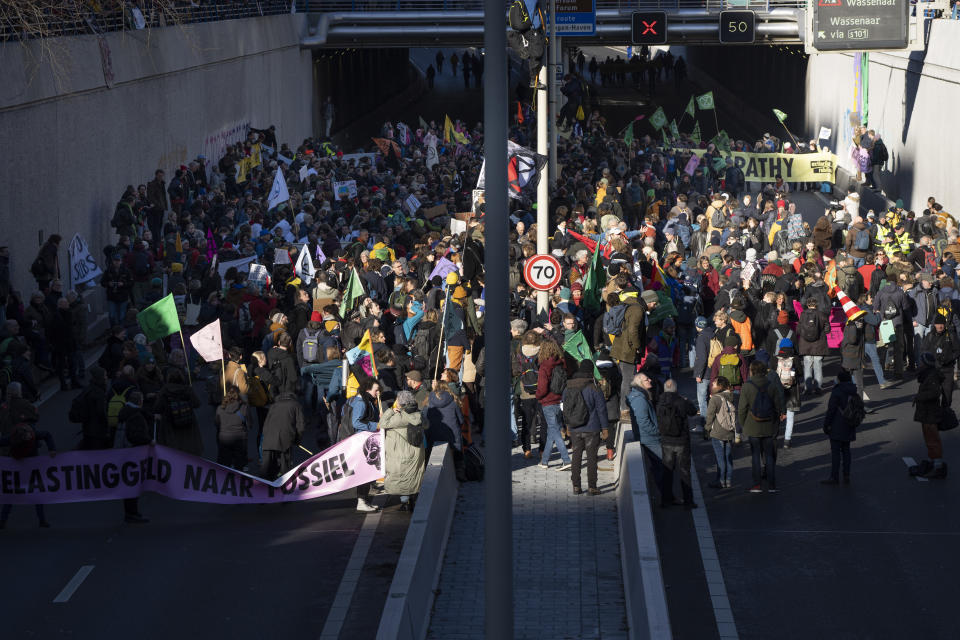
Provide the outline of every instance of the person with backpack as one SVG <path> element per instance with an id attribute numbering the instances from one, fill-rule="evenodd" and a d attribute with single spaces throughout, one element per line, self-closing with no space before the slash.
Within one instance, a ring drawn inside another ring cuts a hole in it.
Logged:
<path id="1" fill-rule="evenodd" d="M 572 442 L 572 478 L 573 492 L 576 496 L 582 493 L 580 468 L 583 456 L 586 451 L 588 491 L 589 495 L 600 495 L 597 485 L 597 459 L 601 431 L 607 428 L 607 412 L 606 401 L 594 382 L 594 365 L 588 358 L 579 363 L 577 370 L 569 380 L 563 394 L 563 421 Z"/>
<path id="2" fill-rule="evenodd" d="M 783 389 L 786 413 L 784 429 L 783 448 L 790 448 L 796 413 L 801 409 L 801 382 L 798 378 L 797 374 L 800 369 L 800 360 L 796 353 L 794 345 L 790 338 L 779 341 L 779 348 L 774 354 L 776 367 L 774 373 Z"/>
<path id="3" fill-rule="evenodd" d="M 713 363 L 710 370 L 710 381 L 715 382 L 718 377 L 723 376 L 728 380 L 731 389 L 738 391 L 748 376 L 749 369 L 745 361 L 740 355 L 740 337 L 730 329 L 723 338 L 723 342 L 718 345 L 718 339 L 715 336 L 711 346 L 711 351 L 715 350 L 717 346 L 721 347 L 719 352 L 714 355 Z"/>
<path id="4" fill-rule="evenodd" d="M 698 506 L 693 500 L 691 477 L 691 453 L 690 432 L 687 419 L 698 412 L 692 403 L 677 392 L 677 382 L 671 379 L 664 382 L 664 391 L 656 403 L 656 416 L 661 439 L 664 470 L 662 504 L 681 505 L 690 510 Z M 675 500 L 673 496 L 673 479 L 675 471 L 679 473 L 682 496 L 682 500 Z"/>
<path id="5" fill-rule="evenodd" d="M 798 354 L 803 357 L 803 370 L 804 392 L 809 395 L 821 393 L 823 380 L 822 369 L 823 359 L 829 352 L 827 337 L 830 328 L 828 318 L 825 314 L 829 309 L 818 308 L 818 301 L 814 296 L 806 299 L 806 308 L 801 312 L 797 328 L 798 338 Z"/>
<path id="6" fill-rule="evenodd" d="M 820 483 L 826 485 L 838 485 L 842 460 L 843 484 L 850 484 L 851 458 L 850 443 L 856 440 L 856 430 L 866 415 L 860 391 L 856 387 L 848 370 L 844 369 L 837 374 L 837 383 L 831 392 L 824 420 L 823 430 L 830 440 L 831 450 L 831 472 L 829 477 Z"/>
<path id="7" fill-rule="evenodd" d="M 782 395 L 776 393 L 767 375 L 768 371 L 767 365 L 760 361 L 754 361 L 750 366 L 750 377 L 743 386 L 738 403 L 738 421 L 742 427 L 742 433 L 749 440 L 752 457 L 752 485 L 749 493 L 763 493 L 762 478 L 765 470 L 769 493 L 777 493 L 775 470 L 776 462 L 776 439 L 780 421 L 786 416 Z M 766 461 L 761 470 L 761 458 Z"/>
<path id="8" fill-rule="evenodd" d="M 195 411 L 200 405 L 200 400 L 189 384 L 183 371 L 179 368 L 170 368 L 167 373 L 166 382 L 158 394 L 152 410 L 153 413 L 159 415 L 157 443 L 200 457 L 203 453 L 203 443 Z"/>
<path id="9" fill-rule="evenodd" d="M 737 423 L 737 411 L 735 403 L 735 399 L 728 380 L 721 376 L 712 384 L 710 400 L 705 415 L 704 438 L 709 438 L 717 460 L 717 472 L 715 480 L 707 484 L 709 488 L 732 488 L 733 459 L 733 445 Z"/>
<path id="10" fill-rule="evenodd" d="M 871 252 L 873 241 L 870 229 L 859 215 L 853 218 L 852 223 L 847 232 L 844 244 L 845 251 L 853 258 L 854 266 L 858 269 L 865 264 L 868 256 Z M 851 292 L 843 290 L 849 294 Z M 850 299 L 856 299 L 854 296 Z"/>
<path id="11" fill-rule="evenodd" d="M 39 442 L 44 441 L 51 459 L 56 456 L 56 448 L 53 437 L 48 431 L 36 429 L 33 424 L 25 421 L 14 425 L 10 433 L 0 436 L 0 448 L 9 447 L 10 456 L 17 460 L 39 456 Z M 48 528 L 52 525 L 45 518 L 44 504 L 35 504 L 34 506 L 40 528 Z M 0 530 L 5 529 L 13 504 L 4 504 L 0 510 Z"/>
<path id="12" fill-rule="evenodd" d="M 119 414 L 120 433 L 124 437 L 118 438 L 117 447 L 133 447 L 147 445 L 153 443 L 153 416 L 144 410 L 144 394 L 138 390 L 134 389 L 129 392 L 126 402 Z M 124 513 L 124 522 L 131 524 L 144 524 L 150 521 L 139 513 L 139 497 L 123 499 Z"/>
<path id="13" fill-rule="evenodd" d="M 887 280 L 881 284 L 873 301 L 873 310 L 879 313 L 881 320 L 881 330 L 885 322 L 892 326 L 894 339 L 887 343 L 887 350 L 881 359 L 885 364 L 892 354 L 895 378 L 902 378 L 904 371 L 904 360 L 906 353 L 906 334 L 904 330 L 904 320 L 910 301 L 896 282 Z"/>
<path id="14" fill-rule="evenodd" d="M 563 424 L 560 404 L 567 381 L 567 377 L 564 356 L 556 342 L 544 340 L 540 347 L 537 357 L 538 365 L 538 380 L 535 397 L 541 409 L 545 424 L 545 438 L 542 442 L 540 468 L 547 468 L 554 444 L 560 454 L 562 465 L 556 469 L 562 471 L 570 469 L 571 460 L 562 435 Z"/>
<path id="15" fill-rule="evenodd" d="M 536 394 L 539 377 L 539 368 L 537 359 L 540 349 L 540 336 L 534 331 L 528 331 L 522 335 L 520 346 L 515 353 L 511 364 L 513 383 L 513 397 L 516 398 L 515 406 L 518 419 L 518 433 L 524 458 L 532 458 L 531 447 L 534 440 L 544 441 L 542 437 L 538 437 L 534 434 L 538 421 L 542 421 L 542 413 L 536 398 Z"/>

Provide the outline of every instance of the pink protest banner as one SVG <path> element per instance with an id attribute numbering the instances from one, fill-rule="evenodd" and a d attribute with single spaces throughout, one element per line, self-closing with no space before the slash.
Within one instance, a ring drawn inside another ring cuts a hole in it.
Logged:
<path id="1" fill-rule="evenodd" d="M 692 155 L 685 167 L 684 172 L 692 177 L 694 174 L 696 169 L 699 165 L 700 159 L 697 155 Z"/>
<path id="2" fill-rule="evenodd" d="M 0 458 L 0 504 L 42 504 L 110 500 L 134 497 L 150 491 L 178 500 L 226 504 L 251 504 L 299 501 L 334 494 L 384 477 L 382 432 L 360 432 L 311 457 L 274 481 L 269 481 L 160 445 L 108 450 L 68 452 L 51 457 L 45 454 L 20 460 L 4 457 Z"/>
<path id="3" fill-rule="evenodd" d="M 833 307 L 829 315 L 830 328 L 827 337 L 828 348 L 839 348 L 842 341 L 846 320 L 845 314 L 841 308 Z M 804 308 L 799 301 L 795 300 L 792 302 L 798 319 Z M 795 330 L 797 322 L 792 323 Z"/>

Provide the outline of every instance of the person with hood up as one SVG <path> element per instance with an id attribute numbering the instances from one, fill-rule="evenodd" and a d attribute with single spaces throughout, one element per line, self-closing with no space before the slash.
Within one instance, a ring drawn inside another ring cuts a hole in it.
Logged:
<path id="1" fill-rule="evenodd" d="M 402 512 L 410 510 L 411 497 L 419 493 L 425 468 L 424 431 L 423 417 L 414 395 L 410 390 L 404 390 L 398 393 L 394 405 L 386 410 L 381 418 L 380 427 L 384 432 L 385 482 L 385 489 L 388 494 L 400 496 Z"/>
<path id="2" fill-rule="evenodd" d="M 597 487 L 597 454 L 600 442 L 601 431 L 607 428 L 607 411 L 605 399 L 594 383 L 594 363 L 587 358 L 579 363 L 577 370 L 569 380 L 563 395 L 563 400 L 566 410 L 564 422 L 570 434 L 573 449 L 572 462 L 573 467 L 572 476 L 573 494 L 578 495 L 582 493 L 580 468 L 584 452 L 586 451 L 588 492 L 591 496 L 601 493 Z M 581 424 L 571 424 L 574 408 L 582 402 L 586 409 L 586 421 Z"/>
<path id="3" fill-rule="evenodd" d="M 138 390 L 132 390 L 118 415 L 118 421 L 121 426 L 119 432 L 124 437 L 118 438 L 117 447 L 128 446 L 135 447 L 151 444 L 153 440 L 153 418 L 143 407 L 145 398 L 143 393 Z M 140 513 L 138 507 L 139 497 L 124 498 L 124 519 L 126 523 L 135 524 L 142 524 L 150 522 Z"/>
<path id="4" fill-rule="evenodd" d="M 845 416 L 844 410 L 860 393 L 853 382 L 849 371 L 845 369 L 839 372 L 837 376 L 837 384 L 831 392 L 824 421 L 823 431 L 829 437 L 831 448 L 831 472 L 829 477 L 820 483 L 826 485 L 838 485 L 842 460 L 843 484 L 850 484 L 851 460 L 850 443 L 856 440 L 856 431 L 857 425 Z"/>
<path id="5" fill-rule="evenodd" d="M 456 476 L 462 483 L 466 478 L 464 468 L 462 429 L 464 418 L 456 399 L 447 382 L 434 380 L 433 384 L 424 413 L 427 423 L 426 434 L 429 448 L 432 448 L 435 444 L 445 442 L 451 446 Z"/>

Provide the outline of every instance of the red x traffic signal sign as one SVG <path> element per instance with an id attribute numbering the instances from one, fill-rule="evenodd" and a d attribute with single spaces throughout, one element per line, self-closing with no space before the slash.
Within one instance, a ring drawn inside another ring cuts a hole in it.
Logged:
<path id="1" fill-rule="evenodd" d="M 631 44 L 636 45 L 648 45 L 665 44 L 667 40 L 667 14 L 663 11 L 640 11 L 632 13 L 632 25 Z"/>

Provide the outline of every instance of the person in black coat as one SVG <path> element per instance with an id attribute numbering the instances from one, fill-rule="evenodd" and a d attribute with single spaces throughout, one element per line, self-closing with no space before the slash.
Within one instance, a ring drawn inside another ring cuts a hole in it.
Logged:
<path id="1" fill-rule="evenodd" d="M 916 406 L 914 420 L 920 423 L 929 458 L 909 468 L 910 475 L 931 478 L 945 478 L 947 474 L 946 464 L 943 460 L 943 448 L 938 426 L 944 418 L 944 410 L 941 402 L 942 394 L 943 374 L 937 365 L 934 354 L 925 352 L 920 355 L 917 377 L 918 389 L 913 402 Z"/>
<path id="2" fill-rule="evenodd" d="M 298 388 L 298 381 L 299 369 L 292 350 L 293 346 L 293 340 L 287 332 L 281 332 L 277 340 L 277 345 L 270 349 L 266 356 L 266 363 L 261 363 L 255 369 L 255 375 L 268 384 L 270 393 L 275 396 L 283 393 L 296 393 Z"/>
<path id="3" fill-rule="evenodd" d="M 247 423 L 248 407 L 241 399 L 238 387 L 232 384 L 228 384 L 222 402 L 217 408 L 214 421 L 216 426 L 218 449 L 217 463 L 234 469 L 241 470 L 247 465 L 247 437 L 248 427 Z"/>
<path id="4" fill-rule="evenodd" d="M 952 402 L 952 396 L 954 384 L 954 378 L 953 374 L 955 363 L 960 352 L 960 343 L 952 327 L 948 326 L 945 316 L 936 311 L 932 320 L 933 330 L 923 338 L 919 351 L 933 354 L 937 366 L 943 375 L 942 387 L 944 402 L 944 406 L 950 406 Z"/>
<path id="5" fill-rule="evenodd" d="M 260 475 L 263 479 L 274 480 L 292 468 L 292 448 L 301 441 L 304 431 L 304 415 L 301 404 L 294 393 L 281 392 L 270 407 L 263 427 L 262 460 Z"/>
<path id="6" fill-rule="evenodd" d="M 839 475 L 842 459 L 843 475 L 843 484 L 849 484 L 850 480 L 851 458 L 850 443 L 856 440 L 856 425 L 851 423 L 844 417 L 842 410 L 854 397 L 858 397 L 859 392 L 851 377 L 850 372 L 844 369 L 840 371 L 837 377 L 837 384 L 832 391 L 829 400 L 823 428 L 824 432 L 829 437 L 831 446 L 831 475 L 820 484 L 835 485 L 839 483 Z"/>

